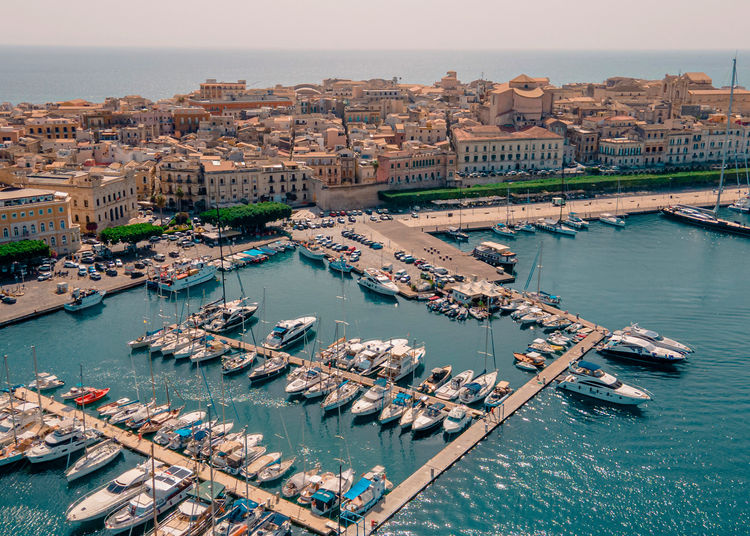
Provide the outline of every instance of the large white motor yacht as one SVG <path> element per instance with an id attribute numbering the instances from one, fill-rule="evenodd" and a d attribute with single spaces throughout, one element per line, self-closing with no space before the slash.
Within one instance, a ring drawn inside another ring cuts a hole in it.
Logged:
<path id="1" fill-rule="evenodd" d="M 315 324 L 317 320 L 315 316 L 307 316 L 289 320 L 284 320 L 278 323 L 264 341 L 263 346 L 273 350 L 281 350 L 291 345 L 296 342 L 306 334 Z"/>
<path id="2" fill-rule="evenodd" d="M 360 286 L 381 294 L 391 296 L 398 294 L 399 290 L 396 284 L 387 276 L 381 271 L 373 269 L 366 269 L 362 275 L 357 281 Z"/>
<path id="3" fill-rule="evenodd" d="M 587 361 L 580 361 L 569 366 L 569 373 L 558 383 L 558 388 L 617 404 L 630 405 L 637 405 L 652 399 L 645 391 L 625 384 L 612 375 L 605 372 L 599 366 Z"/>

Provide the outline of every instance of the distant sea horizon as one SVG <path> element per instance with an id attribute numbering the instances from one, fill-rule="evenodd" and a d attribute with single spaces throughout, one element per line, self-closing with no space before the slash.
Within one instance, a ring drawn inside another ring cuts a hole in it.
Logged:
<path id="1" fill-rule="evenodd" d="M 136 94 L 154 100 L 192 91 L 208 78 L 230 81 L 247 80 L 248 87 L 268 87 L 278 84 L 320 83 L 327 78 L 367 79 L 396 77 L 401 83 L 432 84 L 450 70 L 456 70 L 459 80 L 467 82 L 481 78 L 498 82 L 506 81 L 522 73 L 537 77 L 549 77 L 553 85 L 577 82 L 601 82 L 610 77 L 618 76 L 660 80 L 667 74 L 696 71 L 708 73 L 716 87 L 729 85 L 731 74 L 731 59 L 737 53 L 739 85 L 750 79 L 750 63 L 742 63 L 747 51 L 697 50 L 627 51 L 543 50 L 455 50 L 361 50 L 218 50 L 163 48 L 97 48 L 0 45 L 0 102 L 40 104 L 77 98 L 98 102 L 106 98 Z"/>

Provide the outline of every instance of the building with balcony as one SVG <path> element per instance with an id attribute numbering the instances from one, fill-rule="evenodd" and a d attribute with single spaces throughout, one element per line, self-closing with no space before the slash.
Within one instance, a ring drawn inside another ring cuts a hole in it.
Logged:
<path id="1" fill-rule="evenodd" d="M 643 167 L 644 161 L 643 151 L 644 147 L 644 143 L 637 139 L 620 137 L 618 138 L 604 138 L 599 141 L 599 161 L 603 164 L 624 169 Z"/>

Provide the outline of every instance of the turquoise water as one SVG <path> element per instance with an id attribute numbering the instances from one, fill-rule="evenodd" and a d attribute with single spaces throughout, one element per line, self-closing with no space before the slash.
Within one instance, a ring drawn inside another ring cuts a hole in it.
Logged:
<path id="1" fill-rule="evenodd" d="M 746 369 L 750 292 L 745 264 L 750 257 L 750 241 L 708 233 L 650 216 L 631 217 L 625 230 L 594 224 L 575 239 L 541 234 L 520 237 L 511 244 L 520 257 L 518 287 L 522 287 L 540 242 L 544 242 L 542 288 L 563 295 L 564 307 L 614 330 L 634 320 L 693 346 L 697 352 L 678 370 L 666 371 L 590 356 L 626 382 L 642 386 L 656 395 L 654 401 L 637 410 L 606 406 L 549 389 L 544 391 L 384 527 L 383 534 L 667 534 L 745 534 L 750 518 L 747 493 L 750 390 Z M 347 337 L 407 337 L 427 345 L 427 367 L 451 363 L 458 369 L 481 369 L 484 334 L 476 321 L 461 324 L 427 312 L 422 303 L 387 300 L 364 293 L 351 278 L 342 279 L 291 252 L 227 276 L 228 294 L 237 295 L 240 277 L 246 292 L 260 302 L 265 288 L 267 308 L 252 330 L 262 338 L 277 320 L 316 312 L 322 319 L 317 334 L 323 344 L 333 340 L 335 319 L 348 321 Z M 32 376 L 30 345 L 35 343 L 41 370 L 52 371 L 74 384 L 80 363 L 84 365 L 85 383 L 112 386 L 112 398 L 134 395 L 134 369 L 143 398 L 150 388 L 148 356 L 142 353 L 129 354 L 125 342 L 144 330 L 143 317 L 174 316 L 175 305 L 139 289 L 108 298 L 101 309 L 74 316 L 61 312 L 0 331 L 0 353 L 8 353 L 12 380 L 28 382 Z M 350 412 L 324 417 L 318 405 L 286 400 L 281 379 L 250 389 L 244 374 L 225 381 L 226 418 L 247 424 L 249 432 L 264 432 L 269 449 L 299 456 L 303 444 L 310 464 L 319 460 L 325 470 L 337 469 L 340 457 L 361 473 L 376 464 L 386 465 L 389 478 L 398 483 L 446 444 L 439 433 L 417 440 L 395 428 L 382 429 L 371 421 L 353 421 Z M 96 534 L 101 526 L 67 527 L 63 512 L 71 501 L 132 465 L 138 457 L 130 453 L 107 470 L 69 487 L 58 464 L 0 474 L 0 534 Z M 493 323 L 499 375 L 517 388 L 530 376 L 512 365 L 512 354 L 537 335 L 504 318 Z M 159 396 L 163 398 L 163 379 L 169 378 L 191 409 L 206 398 L 206 390 L 195 366 L 156 356 L 152 361 Z M 218 361 L 203 367 L 216 408 L 223 397 Z M 203 285 L 207 299 L 220 296 L 219 284 Z M 491 238 L 490 233 L 472 233 L 470 245 Z M 194 309 L 204 297 L 195 295 L 190 301 Z"/>
<path id="2" fill-rule="evenodd" d="M 207 78 L 226 80 L 246 79 L 249 87 L 271 87 L 277 84 L 319 83 L 328 78 L 372 79 L 400 77 L 402 82 L 430 84 L 440 79 L 449 70 L 456 70 L 460 80 L 467 82 L 481 78 L 502 82 L 524 73 L 534 76 L 547 76 L 556 85 L 572 82 L 600 82 L 611 76 L 628 76 L 650 79 L 662 79 L 666 73 L 703 71 L 713 78 L 716 87 L 728 85 L 731 77 L 731 59 L 736 51 L 578 51 L 555 50 L 541 51 L 408 51 L 213 50 L 121 48 L 33 47 L 0 46 L 0 71 L 3 75 L 0 87 L 0 101 L 43 103 L 75 98 L 82 98 L 99 102 L 107 97 L 137 94 L 154 100 L 192 91 Z M 739 61 L 738 80 L 743 83 L 750 78 L 750 63 Z"/>

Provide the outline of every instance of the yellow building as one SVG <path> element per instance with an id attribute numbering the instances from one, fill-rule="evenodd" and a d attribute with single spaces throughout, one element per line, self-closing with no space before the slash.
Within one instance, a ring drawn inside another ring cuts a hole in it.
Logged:
<path id="1" fill-rule="evenodd" d="M 60 118 L 42 117 L 44 118 L 31 118 L 26 121 L 26 131 L 29 136 L 45 139 L 75 139 L 78 123 L 70 119 Z"/>
<path id="2" fill-rule="evenodd" d="M 40 189 L 8 187 L 0 190 L 0 244 L 23 240 L 41 240 L 49 245 L 51 249 L 59 255 L 64 255 L 77 251 L 81 246 L 79 225 L 72 223 L 70 209 L 71 199 L 66 193 Z"/>

